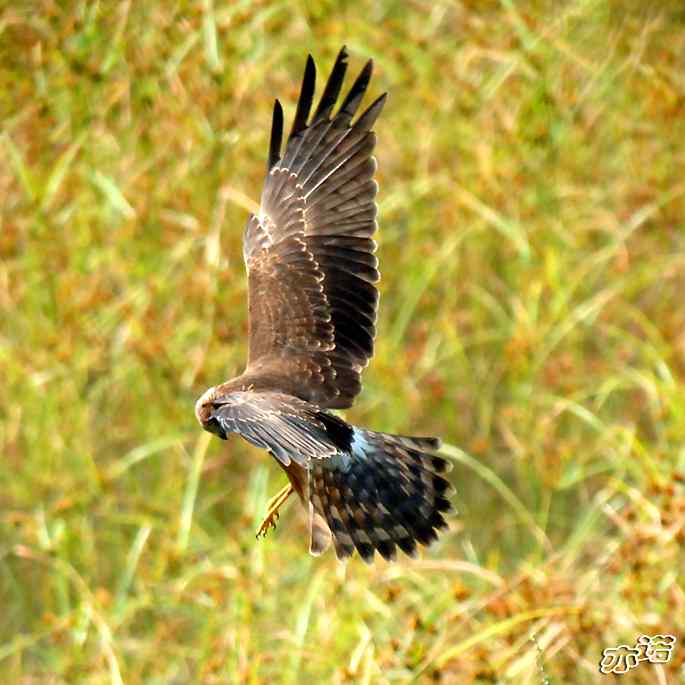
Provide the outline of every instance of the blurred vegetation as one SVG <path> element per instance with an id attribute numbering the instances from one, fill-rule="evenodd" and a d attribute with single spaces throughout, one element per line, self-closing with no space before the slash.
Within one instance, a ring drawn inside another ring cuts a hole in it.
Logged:
<path id="1" fill-rule="evenodd" d="M 596 683 L 601 650 L 649 634 L 671 632 L 680 638 L 669 665 L 642 664 L 620 682 L 682 683 L 685 654 L 685 80 L 685 13 L 680 2 L 541 1 L 287 2 L 36 2 L 0 4 L 0 683 L 335 683 Z M 261 192 L 273 98 L 277 94 L 291 117 L 307 51 L 325 74 L 343 42 L 350 47 L 352 72 L 373 56 L 377 67 L 371 95 L 391 92 L 378 132 L 382 304 L 376 357 L 365 375 L 365 391 L 347 419 L 377 429 L 444 436 L 460 513 L 447 534 L 417 561 L 338 564 L 333 556 L 308 557 L 304 515 L 291 503 L 274 534 L 257 543 L 253 529 L 284 476 L 266 455 L 235 439 L 225 444 L 200 432 L 193 415 L 193 401 L 205 388 L 240 371 L 245 357 L 246 313 L 241 241 L 247 207 Z"/>

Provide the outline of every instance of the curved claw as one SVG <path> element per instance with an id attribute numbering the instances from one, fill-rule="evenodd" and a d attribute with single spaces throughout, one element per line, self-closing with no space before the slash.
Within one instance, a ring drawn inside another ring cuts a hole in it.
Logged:
<path id="1" fill-rule="evenodd" d="M 266 536 L 270 528 L 275 530 L 277 521 L 280 515 L 278 510 L 285 502 L 293 491 L 292 485 L 290 483 L 267 502 L 267 513 L 259 526 L 256 533 L 256 539 Z"/>
<path id="2" fill-rule="evenodd" d="M 276 511 L 272 511 L 274 512 L 267 513 L 267 516 L 263 520 L 257 530 L 256 535 L 256 539 L 260 539 L 260 536 L 265 538 L 270 528 L 275 530 L 276 526 L 276 522 L 281 515 Z"/>

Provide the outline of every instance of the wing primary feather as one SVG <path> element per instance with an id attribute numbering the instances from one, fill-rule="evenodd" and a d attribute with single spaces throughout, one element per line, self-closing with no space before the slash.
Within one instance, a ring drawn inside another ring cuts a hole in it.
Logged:
<path id="1" fill-rule="evenodd" d="M 328 118 L 338 98 L 344 79 L 347 68 L 347 59 L 348 55 L 346 47 L 344 45 L 338 54 L 333 68 L 329 77 L 313 118 L 313 122 L 317 122 L 321 119 Z"/>
<path id="2" fill-rule="evenodd" d="M 332 126 L 342 130 L 327 146 L 327 150 L 319 160 L 313 170 L 308 171 L 304 184 L 310 179 L 312 174 L 336 149 L 351 131 L 347 128 L 362 99 L 372 75 L 373 61 L 369 60 L 353 85 L 336 117 L 323 129 L 317 133 L 318 137 L 307 141 L 308 152 L 293 170 L 300 173 L 309 162 L 312 155 Z M 347 54 L 343 47 L 337 59 L 316 112 L 312 120 L 312 127 L 328 117 L 340 93 L 347 65 L 345 61 Z M 387 96 L 387 92 L 375 100 L 354 125 L 353 130 L 357 135 L 371 129 L 381 111 Z M 300 152 L 300 146 L 289 156 L 289 164 Z M 305 136 L 313 133 L 311 126 Z"/>
<path id="3" fill-rule="evenodd" d="M 298 134 L 306 128 L 313 99 L 316 77 L 316 68 L 312 56 L 308 55 L 299 98 L 295 116 L 290 134 L 290 138 Z"/>
<path id="4" fill-rule="evenodd" d="M 386 101 L 388 93 L 386 92 L 377 98 L 362 114 L 355 123 L 354 128 L 360 130 L 371 130 L 382 110 Z"/>
<path id="5" fill-rule="evenodd" d="M 354 146 L 335 156 L 332 159 L 324 158 L 321 164 L 312 171 L 303 181 L 303 185 L 307 185 L 307 190 L 305 196 L 307 198 L 314 193 L 325 181 L 339 170 L 347 163 L 352 162 L 356 164 L 361 164 L 371 153 L 375 145 L 375 136 L 373 132 L 367 132 L 366 136 L 356 142 Z M 320 178 L 314 178 L 315 174 L 321 170 L 322 174 Z M 325 161 L 331 168 L 322 168 Z"/>
<path id="6" fill-rule="evenodd" d="M 301 184 L 307 188 L 307 195 L 314 189 L 312 184 L 319 185 L 323 179 L 314 180 L 315 175 L 321 170 L 328 169 L 323 176 L 328 177 L 331 169 L 339 167 L 341 158 L 348 159 L 366 145 L 370 144 L 369 154 L 373 149 L 375 142 L 375 136 L 372 132 L 361 129 L 357 122 L 353 126 L 340 129 L 337 138 L 328 145 L 323 153 L 311 158 L 300 170 L 302 179 Z M 335 123 L 341 119 L 339 114 L 333 122 Z M 344 118 L 349 122 L 349 117 Z M 349 151 L 356 146 L 355 150 Z"/>
<path id="7" fill-rule="evenodd" d="M 303 179 L 302 184 L 305 185 L 312 172 L 321 166 L 331 155 L 335 153 L 339 146 L 346 138 L 352 129 L 348 127 L 344 127 L 336 128 L 336 119 L 325 122 L 325 127 L 323 131 L 318 133 L 319 138 L 311 140 L 308 144 L 309 152 L 303 157 L 303 161 L 297 166 L 297 172 Z"/>
<path id="8" fill-rule="evenodd" d="M 342 104 L 340 110 L 336 116 L 336 119 L 340 118 L 348 124 L 354 115 L 361 101 L 370 81 L 373 70 L 373 60 L 369 60 L 360 73 Z"/>
<path id="9" fill-rule="evenodd" d="M 332 126 L 332 121 L 325 119 L 313 122 L 303 134 L 303 146 L 305 146 L 305 154 L 299 155 L 300 159 L 292 167 L 292 171 L 299 175 L 302 170 L 309 161 L 313 154 L 317 153 L 320 145 Z M 296 150 L 299 154 L 300 149 Z"/>
<path id="10" fill-rule="evenodd" d="M 280 151 L 282 142 L 283 126 L 283 110 L 278 98 L 274 103 L 271 132 L 267 173 L 277 164 L 280 159 Z"/>

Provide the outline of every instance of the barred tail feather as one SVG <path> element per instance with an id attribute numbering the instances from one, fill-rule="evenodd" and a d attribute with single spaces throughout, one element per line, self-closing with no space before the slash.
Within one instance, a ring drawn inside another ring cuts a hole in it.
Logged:
<path id="1" fill-rule="evenodd" d="M 330 529 L 338 558 L 346 559 L 356 550 L 365 561 L 371 562 L 376 551 L 387 560 L 395 559 L 397 547 L 410 556 L 415 556 L 417 543 L 428 545 L 437 538 L 437 532 L 447 526 L 443 515 L 452 509 L 447 496 L 452 488 L 443 475 L 449 469 L 449 462 L 436 454 L 440 446 L 439 439 L 400 436 L 364 430 L 354 427 L 348 450 L 330 458 L 313 461 L 310 466 L 310 498 L 314 511 L 320 515 Z"/>

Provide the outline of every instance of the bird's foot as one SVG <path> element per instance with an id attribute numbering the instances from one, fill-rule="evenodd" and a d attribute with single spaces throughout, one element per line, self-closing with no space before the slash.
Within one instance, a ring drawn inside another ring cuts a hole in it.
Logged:
<path id="1" fill-rule="evenodd" d="M 276 522 L 279 517 L 278 509 L 283 505 L 293 491 L 293 486 L 289 483 L 273 497 L 267 502 L 267 513 L 259 526 L 256 533 L 256 537 L 265 537 L 270 528 L 276 529 Z"/>

